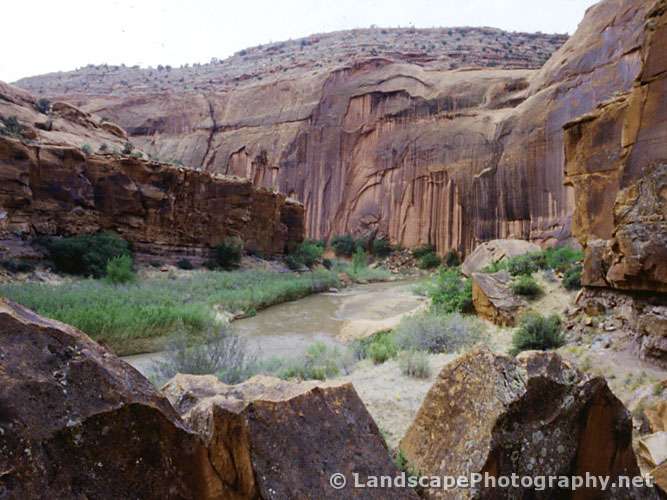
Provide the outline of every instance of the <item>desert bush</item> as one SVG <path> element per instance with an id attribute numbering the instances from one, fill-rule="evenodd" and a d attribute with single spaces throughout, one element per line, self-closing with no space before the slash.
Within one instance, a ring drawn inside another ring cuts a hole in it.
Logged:
<path id="1" fill-rule="evenodd" d="M 302 380 L 325 380 L 329 378 L 337 376 L 343 372 L 347 372 L 353 361 L 349 355 L 336 346 L 328 346 L 323 342 L 320 341 L 310 345 L 305 354 L 297 359 L 280 362 L 276 371 L 279 378 L 288 379 L 296 378 Z"/>
<path id="2" fill-rule="evenodd" d="M 583 259 L 583 252 L 568 246 L 564 246 L 562 247 L 546 249 L 544 253 L 546 264 L 546 266 L 559 272 L 564 272 L 573 265 L 582 261 Z"/>
<path id="3" fill-rule="evenodd" d="M 334 236 L 331 241 L 331 246 L 334 250 L 336 256 L 351 257 L 355 251 L 357 245 L 354 239 L 350 234 Z"/>
<path id="4" fill-rule="evenodd" d="M 420 379 L 427 379 L 431 374 L 431 369 L 427 353 L 420 351 L 403 351 L 399 356 L 399 367 L 403 375 Z"/>
<path id="5" fill-rule="evenodd" d="M 230 384 L 239 383 L 253 375 L 256 362 L 254 355 L 250 353 L 245 340 L 233 333 L 228 325 L 225 324 L 217 328 L 210 328 L 201 335 L 194 336 L 188 333 L 187 329 L 181 327 L 171 336 L 163 359 L 155 362 L 153 368 L 155 375 L 162 380 L 169 379 L 178 373 L 198 375 L 216 374 L 221 381 Z"/>
<path id="6" fill-rule="evenodd" d="M 111 258 L 107 263 L 106 268 L 106 275 L 105 279 L 110 283 L 115 284 L 127 284 L 136 281 L 136 275 L 133 269 L 133 261 L 131 256 L 126 254 Z"/>
<path id="7" fill-rule="evenodd" d="M 435 252 L 435 248 L 433 245 L 429 244 L 424 244 L 412 250 L 412 253 L 415 258 L 418 259 L 428 254 L 434 254 Z"/>
<path id="8" fill-rule="evenodd" d="M 307 240 L 302 243 L 299 246 L 290 257 L 292 259 L 285 259 L 291 269 L 299 269 L 305 265 L 306 267 L 311 268 L 317 263 L 322 256 L 324 251 L 324 247 L 314 241 Z"/>
<path id="9" fill-rule="evenodd" d="M 241 239 L 237 237 L 228 237 L 219 245 L 215 249 L 215 263 L 223 269 L 227 270 L 239 267 L 241 261 L 243 249 L 243 243 Z"/>
<path id="10" fill-rule="evenodd" d="M 565 343 L 564 337 L 559 316 L 555 314 L 546 317 L 534 312 L 528 312 L 521 318 L 519 326 L 515 331 L 513 335 L 512 342 L 511 354 L 515 355 L 522 351 L 531 350 L 546 350 L 558 348 Z"/>
<path id="11" fill-rule="evenodd" d="M 124 145 L 122 152 L 122 154 L 126 155 L 130 155 L 134 149 L 134 147 L 132 143 L 130 142 L 126 142 Z"/>
<path id="12" fill-rule="evenodd" d="M 92 153 L 92 147 L 89 145 L 91 144 L 84 144 L 81 148 L 81 149 L 85 155 L 91 155 Z"/>
<path id="13" fill-rule="evenodd" d="M 540 296 L 543 292 L 540 286 L 532 276 L 528 275 L 519 275 L 511 282 L 510 287 L 514 294 L 524 296 L 532 299 Z"/>
<path id="14" fill-rule="evenodd" d="M 534 257 L 529 254 L 516 256 L 508 259 L 506 264 L 508 272 L 513 276 L 530 275 L 540 269 L 539 266 Z"/>
<path id="15" fill-rule="evenodd" d="M 194 267 L 192 263 L 189 259 L 185 258 L 182 258 L 177 261 L 176 265 L 179 269 L 186 270 L 190 270 L 194 269 Z"/>
<path id="16" fill-rule="evenodd" d="M 352 273 L 357 274 L 364 269 L 368 267 L 368 258 L 366 252 L 361 248 L 357 248 L 354 253 L 352 263 Z"/>
<path id="17" fill-rule="evenodd" d="M 10 259 L 8 260 L 4 260 L 0 262 L 0 266 L 10 272 L 15 273 L 26 273 L 34 271 L 35 265 L 31 263 L 24 260 L 16 259 L 18 260 Z"/>
<path id="18" fill-rule="evenodd" d="M 421 255 L 418 260 L 418 267 L 422 269 L 432 269 L 437 267 L 440 265 L 441 261 L 440 257 L 436 254 L 432 252 Z"/>
<path id="19" fill-rule="evenodd" d="M 581 264 L 575 264 L 566 271 L 565 272 L 562 281 L 564 287 L 569 290 L 577 290 L 581 288 L 581 278 L 583 269 Z"/>
<path id="20" fill-rule="evenodd" d="M 109 259 L 123 255 L 131 255 L 129 243 L 116 234 L 109 231 L 90 235 L 81 235 L 70 237 L 48 239 L 44 243 L 57 270 L 63 273 L 96 277 L 97 278 L 104 276 Z"/>
<path id="21" fill-rule="evenodd" d="M 366 338 L 357 340 L 353 342 L 351 347 L 354 354 L 357 359 L 370 359 L 376 364 L 380 364 L 396 356 L 398 352 L 394 339 L 394 335 L 392 331 L 383 331 Z"/>
<path id="22" fill-rule="evenodd" d="M 3 126 L 0 129 L 0 134 L 2 134 L 14 137 L 20 137 L 23 133 L 23 126 L 19 122 L 16 116 L 11 116 L 6 118 L 0 117 L 0 122 Z"/>
<path id="23" fill-rule="evenodd" d="M 36 101 L 35 106 L 36 110 L 43 114 L 49 114 L 51 106 L 51 104 L 49 100 L 45 98 L 41 98 Z"/>
<path id="24" fill-rule="evenodd" d="M 448 267 L 457 267 L 461 265 L 460 255 L 454 250 L 449 250 L 445 255 L 443 259 L 443 263 Z"/>
<path id="25" fill-rule="evenodd" d="M 374 239 L 372 246 L 372 251 L 375 256 L 382 258 L 386 257 L 390 255 L 392 251 L 392 247 L 389 241 L 385 239 Z"/>
<path id="26" fill-rule="evenodd" d="M 397 347 L 402 350 L 424 351 L 432 353 L 453 352 L 472 345 L 482 339 L 483 330 L 480 322 L 474 317 L 465 317 L 457 313 L 443 315 L 429 312 L 405 317 L 399 324 L 395 331 L 395 342 Z"/>
<path id="27" fill-rule="evenodd" d="M 470 312 L 473 310 L 472 297 L 472 281 L 468 278 L 463 278 L 458 269 L 453 269 L 441 268 L 432 283 L 426 285 L 427 293 L 431 300 L 433 310 L 445 314 L 455 312 Z"/>

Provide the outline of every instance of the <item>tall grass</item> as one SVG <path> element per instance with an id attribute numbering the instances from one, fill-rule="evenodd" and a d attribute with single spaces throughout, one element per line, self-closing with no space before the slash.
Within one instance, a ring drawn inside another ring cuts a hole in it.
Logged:
<path id="1" fill-rule="evenodd" d="M 44 316 L 70 324 L 82 330 L 96 340 L 104 342 L 119 354 L 126 354 L 154 348 L 153 344 L 144 340 L 168 336 L 180 325 L 192 334 L 201 334 L 216 324 L 214 305 L 229 311 L 243 311 L 250 313 L 277 303 L 293 300 L 337 285 L 336 273 L 324 270 L 314 272 L 301 274 L 260 271 L 243 271 L 225 272 L 199 271 L 177 279 L 162 277 L 147 279 L 133 284 L 113 285 L 97 280 L 87 279 L 56 285 L 33 283 L 9 284 L 0 286 L 0 294 L 29 308 Z"/>

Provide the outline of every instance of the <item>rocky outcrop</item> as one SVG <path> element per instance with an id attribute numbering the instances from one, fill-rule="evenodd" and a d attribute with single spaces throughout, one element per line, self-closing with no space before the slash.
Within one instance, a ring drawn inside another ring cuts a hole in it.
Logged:
<path id="1" fill-rule="evenodd" d="M 421 58 L 383 51 L 364 55 L 363 51 L 307 71 L 296 69 L 230 81 L 221 73 L 204 84 L 202 76 L 209 68 L 183 72 L 183 83 L 176 84 L 172 71 L 159 79 L 169 81 L 170 99 L 166 100 L 160 86 L 135 91 L 118 83 L 117 71 L 88 69 L 52 78 L 34 78 L 21 83 L 27 87 L 64 98 L 119 121 L 145 150 L 164 158 L 176 158 L 209 171 L 241 175 L 262 186 L 273 187 L 302 201 L 306 208 L 306 234 L 319 238 L 347 232 L 377 233 L 408 247 L 430 241 L 442 253 L 452 248 L 465 255 L 480 242 L 500 238 L 515 238 L 546 242 L 568 239 L 573 202 L 571 188 L 563 186 L 563 125 L 589 111 L 618 93 L 628 91 L 643 67 L 640 52 L 647 15 L 655 0 L 606 0 L 590 8 L 578 32 L 557 51 L 539 72 L 532 65 L 517 66 L 512 56 L 492 61 L 479 57 L 452 65 L 450 55 Z M 231 72 L 233 65 L 221 64 Z"/>
<path id="2" fill-rule="evenodd" d="M 525 307 L 526 303 L 514 295 L 510 287 L 512 277 L 506 270 L 494 273 L 472 273 L 472 301 L 477 315 L 501 326 L 514 326 L 521 310 Z"/>
<path id="3" fill-rule="evenodd" d="M 400 445 L 411 466 L 423 474 L 470 477 L 472 473 L 489 474 L 496 477 L 516 474 L 520 476 L 577 475 L 594 474 L 615 477 L 622 475 L 636 476 L 639 471 L 632 447 L 632 424 L 630 414 L 610 390 L 603 378 L 584 376 L 554 353 L 534 352 L 523 353 L 515 359 L 496 355 L 484 348 L 467 354 L 444 367 L 422 405 L 415 420 Z M 426 498 L 491 498 L 495 499 L 538 498 L 580 499 L 610 498 L 654 498 L 654 492 L 649 489 L 614 489 L 607 491 L 584 489 L 573 491 L 551 488 L 539 493 L 527 489 L 510 487 L 491 489 L 432 489 L 425 492 Z"/>
<path id="4" fill-rule="evenodd" d="M 375 499 L 418 498 L 412 490 L 397 488 L 353 489 L 353 471 L 364 479 L 369 475 L 397 476 L 399 472 L 393 464 L 379 430 L 351 385 L 325 385 L 285 382 L 272 377 L 256 376 L 242 384 L 231 386 L 222 383 L 212 376 L 178 375 L 164 386 L 163 391 L 180 414 L 203 438 L 221 483 L 217 495 L 221 498 L 233 499 L 258 498 L 316 498 L 320 499 L 363 498 Z M 329 479 L 333 473 L 345 474 L 349 484 L 343 489 L 333 489 Z"/>
<path id="5" fill-rule="evenodd" d="M 469 276 L 476 272 L 480 271 L 486 267 L 506 259 L 534 252 L 538 252 L 542 249 L 537 245 L 525 240 L 506 239 L 504 240 L 496 240 L 485 242 L 476 247 L 474 251 L 467 256 L 462 265 L 461 270 L 464 275 Z"/>
<path id="6" fill-rule="evenodd" d="M 281 254 L 303 240 L 303 206 L 273 191 L 255 187 L 249 180 L 222 176 L 146 160 L 140 152 L 132 156 L 118 153 L 123 140 L 113 124 L 96 122 L 94 117 L 67 104 L 53 104 L 48 115 L 39 114 L 30 96 L 6 86 L 0 88 L 0 116 L 17 118 L 13 130 L 0 135 L 0 242 L 3 258 L 24 253 L 30 241 L 38 236 L 65 235 L 114 230 L 132 243 L 139 256 L 160 256 L 163 261 L 186 255 L 195 262 L 207 259 L 211 249 L 229 236 L 241 237 L 248 251 L 271 255 Z M 50 130 L 46 131 L 34 126 L 37 119 L 50 120 Z"/>
<path id="7" fill-rule="evenodd" d="M 189 431 L 165 398 L 159 394 L 147 380 L 131 367 L 72 327 L 40 317 L 16 304 L 0 299 L 0 447 L 0 498 L 159 498 L 180 499 L 211 498 L 206 489 L 216 477 L 204 448 L 197 436 Z"/>

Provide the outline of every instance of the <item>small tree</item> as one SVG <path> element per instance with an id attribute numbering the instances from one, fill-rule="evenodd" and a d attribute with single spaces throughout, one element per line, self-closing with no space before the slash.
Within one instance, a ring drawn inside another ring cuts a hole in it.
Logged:
<path id="1" fill-rule="evenodd" d="M 221 267 L 228 270 L 231 269 L 238 268 L 241 262 L 243 250 L 243 241 L 237 237 L 228 237 L 219 245 L 215 249 L 215 253 L 216 263 Z"/>
<path id="2" fill-rule="evenodd" d="M 116 284 L 127 284 L 136 281 L 136 275 L 133 270 L 133 259 L 128 255 L 120 255 L 122 256 L 115 257 L 109 260 L 106 266 L 106 280 L 111 283 Z"/>
<path id="3" fill-rule="evenodd" d="M 522 317 L 519 327 L 514 332 L 512 340 L 512 347 L 510 351 L 513 356 L 520 352 L 528 350 L 544 350 L 555 349 L 562 346 L 565 342 L 560 319 L 558 315 L 554 314 L 546 318 L 539 314 L 534 312 L 529 312 Z"/>
<path id="4" fill-rule="evenodd" d="M 35 107 L 40 113 L 45 114 L 49 114 L 50 112 L 51 104 L 49 100 L 45 98 L 41 98 L 35 102 Z"/>

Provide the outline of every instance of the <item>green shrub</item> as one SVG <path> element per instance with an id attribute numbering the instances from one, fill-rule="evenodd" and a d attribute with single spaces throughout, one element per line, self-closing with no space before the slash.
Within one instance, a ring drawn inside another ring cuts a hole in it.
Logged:
<path id="1" fill-rule="evenodd" d="M 461 265 L 460 255 L 454 250 L 449 250 L 445 255 L 443 260 L 444 264 L 448 267 L 457 267 Z"/>
<path id="2" fill-rule="evenodd" d="M 176 265 L 179 269 L 186 270 L 190 270 L 194 269 L 194 267 L 192 263 L 189 259 L 185 258 L 182 258 L 177 261 Z"/>
<path id="3" fill-rule="evenodd" d="M 285 257 L 285 263 L 289 269 L 295 271 L 299 271 L 304 268 L 304 264 L 302 259 L 298 255 L 294 254 L 290 254 Z"/>
<path id="4" fill-rule="evenodd" d="M 419 351 L 403 351 L 399 356 L 399 366 L 402 374 L 406 376 L 421 379 L 426 379 L 430 377 L 431 373 L 431 369 L 428 356 L 425 352 Z"/>
<path id="5" fill-rule="evenodd" d="M 386 257 L 390 255 L 392 251 L 392 247 L 389 241 L 385 239 L 374 239 L 372 247 L 372 251 L 375 256 L 382 258 Z"/>
<path id="6" fill-rule="evenodd" d="M 126 142 L 122 151 L 122 154 L 126 155 L 130 155 L 134 149 L 134 147 L 132 143 L 130 142 Z"/>
<path id="7" fill-rule="evenodd" d="M 428 253 L 422 255 L 418 260 L 418 267 L 422 269 L 432 269 L 438 267 L 441 262 L 440 256 L 432 252 Z"/>
<path id="8" fill-rule="evenodd" d="M 111 258 L 108 262 L 106 268 L 106 280 L 111 283 L 116 284 L 127 284 L 136 281 L 136 275 L 133 270 L 133 259 L 128 255 L 122 255 L 120 256 Z"/>
<path id="9" fill-rule="evenodd" d="M 92 146 L 91 148 L 90 144 L 84 144 L 81 149 L 85 155 L 91 155 L 92 153 Z"/>
<path id="10" fill-rule="evenodd" d="M 343 371 L 347 371 L 352 361 L 350 357 L 346 356 L 337 346 L 332 347 L 328 346 L 323 342 L 319 341 L 309 346 L 304 356 L 283 362 L 278 362 L 277 374 L 280 378 L 287 379 L 296 378 L 302 380 L 325 380 L 329 378 L 338 376 Z"/>
<path id="11" fill-rule="evenodd" d="M 518 327 L 513 334 L 512 343 L 511 354 L 515 355 L 522 351 L 531 350 L 545 350 L 554 349 L 562 346 L 565 342 L 564 336 L 562 330 L 560 318 L 555 314 L 546 318 L 537 313 L 529 312 L 523 316 Z"/>
<path id="12" fill-rule="evenodd" d="M 49 100 L 45 98 L 41 98 L 36 101 L 35 106 L 36 110 L 43 114 L 49 114 L 50 110 L 51 104 Z"/>
<path id="13" fill-rule="evenodd" d="M 14 273 L 28 273 L 34 271 L 35 265 L 31 263 L 24 260 L 13 260 L 11 259 L 0 262 L 0 265 L 8 271 Z"/>
<path id="14" fill-rule="evenodd" d="M 361 248 L 357 248 L 354 253 L 352 263 L 352 271 L 355 275 L 359 273 L 368 266 L 368 258 L 366 252 Z"/>
<path id="15" fill-rule="evenodd" d="M 582 261 L 583 259 L 583 252 L 567 246 L 546 249 L 544 253 L 547 267 L 555 270 L 559 272 L 564 272 L 573 265 Z"/>
<path id="16" fill-rule="evenodd" d="M 226 270 L 238 268 L 241 262 L 243 250 L 243 243 L 241 239 L 237 237 L 228 237 L 219 245 L 215 249 L 215 260 L 218 266 Z"/>
<path id="17" fill-rule="evenodd" d="M 529 254 L 517 256 L 507 259 L 507 269 L 512 276 L 529 275 L 539 270 L 539 266 L 533 257 Z"/>
<path id="18" fill-rule="evenodd" d="M 103 232 L 98 234 L 49 239 L 44 243 L 57 270 L 63 273 L 96 277 L 97 278 L 104 276 L 109 259 L 123 255 L 131 255 L 129 244 L 119 236 L 110 232 Z"/>
<path id="19" fill-rule="evenodd" d="M 482 339 L 483 331 L 481 323 L 474 317 L 465 317 L 457 313 L 443 315 L 430 312 L 408 316 L 402 319 L 395 331 L 394 336 L 396 346 L 401 350 L 416 351 L 424 351 L 432 353 L 453 352 L 472 345 Z"/>
<path id="20" fill-rule="evenodd" d="M 0 117 L 0 122 L 4 127 L 0 127 L 0 134 L 2 134 L 14 137 L 18 137 L 22 136 L 23 132 L 23 126 L 19 122 L 16 116 L 11 116 L 6 118 Z"/>
<path id="21" fill-rule="evenodd" d="M 342 235 L 333 237 L 331 241 L 331 245 L 334 250 L 336 256 L 351 257 L 355 251 L 356 247 L 356 243 L 354 239 L 350 234 L 345 234 L 347 235 Z"/>
<path id="22" fill-rule="evenodd" d="M 582 264 L 575 264 L 566 271 L 563 276 L 562 283 L 565 288 L 569 290 L 577 290 L 581 288 Z"/>
<path id="23" fill-rule="evenodd" d="M 519 295 L 531 298 L 535 298 L 542 294 L 542 289 L 533 277 L 528 275 L 520 275 L 513 280 L 510 286 L 511 290 L 515 295 Z"/>
<path id="24" fill-rule="evenodd" d="M 296 249 L 294 257 L 297 259 L 304 265 L 309 268 L 312 268 L 319 260 L 322 256 L 325 248 L 316 242 L 306 240 Z"/>
<path id="25" fill-rule="evenodd" d="M 427 291 L 427 295 L 431 298 L 432 308 L 439 313 L 466 312 L 470 312 L 473 310 L 472 297 L 472 281 L 467 278 L 463 278 L 458 269 L 453 269 L 441 268 L 431 284 L 426 285 Z"/>
<path id="26" fill-rule="evenodd" d="M 380 364 L 396 356 L 398 351 L 394 341 L 394 334 L 390 331 L 381 331 L 369 337 L 355 341 L 352 345 L 352 349 L 357 359 L 370 359 L 376 364 Z"/>
<path id="27" fill-rule="evenodd" d="M 423 245 L 418 247 L 412 250 L 412 253 L 415 258 L 418 259 L 428 254 L 434 254 L 436 249 L 433 245 L 429 244 L 425 244 Z"/>

